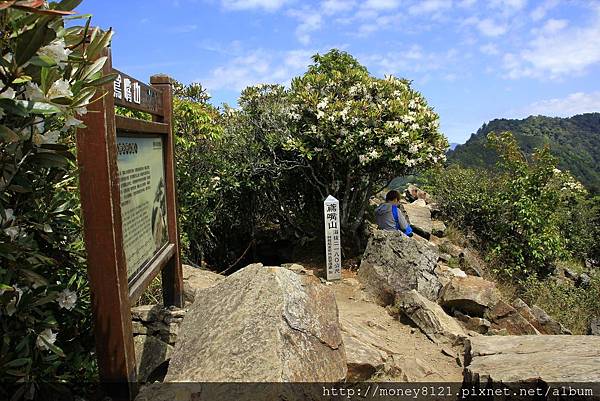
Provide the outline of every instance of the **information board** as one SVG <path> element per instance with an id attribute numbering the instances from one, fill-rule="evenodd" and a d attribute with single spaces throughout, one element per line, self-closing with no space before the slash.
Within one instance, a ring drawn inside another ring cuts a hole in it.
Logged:
<path id="1" fill-rule="evenodd" d="M 341 247 L 339 217 L 339 201 L 331 195 L 324 201 L 325 230 L 326 250 L 327 280 L 336 280 L 341 278 Z"/>
<path id="2" fill-rule="evenodd" d="M 123 244 L 129 282 L 133 279 L 164 245 L 168 243 L 167 220 L 163 142 L 161 136 L 142 137 L 121 135 L 117 133 L 117 163 L 119 174 L 122 224 L 123 228 Z"/>

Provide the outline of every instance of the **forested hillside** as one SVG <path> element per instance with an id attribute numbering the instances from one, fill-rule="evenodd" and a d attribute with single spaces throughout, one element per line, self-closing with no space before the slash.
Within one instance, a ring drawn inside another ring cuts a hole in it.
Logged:
<path id="1" fill-rule="evenodd" d="M 600 192 L 600 113 L 588 113 L 565 118 L 538 116 L 531 116 L 523 120 L 511 119 L 497 119 L 483 125 L 464 145 L 460 145 L 454 150 L 449 152 L 448 159 L 450 163 L 457 163 L 467 167 L 487 167 L 496 163 L 497 155 L 494 150 L 486 146 L 488 133 L 493 132 L 511 131 L 526 154 L 531 156 L 533 149 L 549 144 L 553 154 L 559 158 L 559 169 L 568 170 L 583 183 L 586 187 L 594 192 Z"/>

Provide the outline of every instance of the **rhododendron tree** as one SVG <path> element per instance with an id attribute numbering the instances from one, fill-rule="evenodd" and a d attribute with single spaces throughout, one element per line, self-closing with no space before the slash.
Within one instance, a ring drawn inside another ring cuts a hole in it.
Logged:
<path id="1" fill-rule="evenodd" d="M 313 56 L 314 62 L 304 75 L 293 80 L 289 94 L 291 129 L 285 146 L 302 156 L 309 167 L 306 177 L 322 199 L 331 194 L 340 200 L 342 230 L 346 237 L 355 237 L 363 221 L 369 198 L 375 191 L 381 189 L 395 176 L 407 174 L 443 161 L 448 144 L 446 139 L 439 130 L 439 118 L 420 93 L 411 88 L 410 81 L 390 76 L 381 79 L 373 76 L 349 54 L 334 49 L 326 54 Z"/>

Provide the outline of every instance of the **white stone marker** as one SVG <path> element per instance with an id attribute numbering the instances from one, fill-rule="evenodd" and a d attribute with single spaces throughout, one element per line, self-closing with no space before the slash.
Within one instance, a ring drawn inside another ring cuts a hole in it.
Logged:
<path id="1" fill-rule="evenodd" d="M 341 246 L 339 220 L 339 202 L 337 199 L 330 195 L 324 202 L 325 231 L 326 249 L 327 273 L 327 280 L 337 280 L 341 279 Z"/>

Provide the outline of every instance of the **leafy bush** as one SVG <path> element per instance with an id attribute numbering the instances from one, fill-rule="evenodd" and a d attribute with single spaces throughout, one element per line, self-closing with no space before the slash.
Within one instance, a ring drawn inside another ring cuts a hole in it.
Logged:
<path id="1" fill-rule="evenodd" d="M 467 169 L 454 165 L 444 170 L 431 171 L 427 177 L 427 187 L 440 203 L 446 216 L 459 227 L 468 228 L 477 234 L 483 248 L 488 251 L 488 256 L 496 260 L 494 264 L 501 274 L 522 278 L 532 275 L 546 276 L 556 260 L 568 257 L 582 258 L 591 255 L 594 246 L 597 242 L 596 229 L 593 224 L 593 216 L 596 211 L 592 206 L 585 190 L 571 175 L 556 168 L 557 160 L 551 155 L 548 147 L 536 150 L 529 161 L 522 153 L 511 133 L 495 134 L 488 135 L 488 140 L 501 157 L 496 170 L 482 170 Z"/>
<path id="2" fill-rule="evenodd" d="M 531 305 L 537 305 L 556 319 L 575 334 L 586 334 L 591 318 L 600 316 L 600 275 L 597 274 L 592 276 L 589 287 L 577 287 L 569 280 L 563 282 L 551 279 L 547 280 L 539 280 L 534 278 L 530 278 L 524 282 L 524 288 L 523 297 L 526 302 Z"/>
<path id="3" fill-rule="evenodd" d="M 22 1 L 6 3 L 0 12 L 0 27 L 2 46 L 0 61 L 0 140 L 0 260 L 0 321 L 2 341 L 0 345 L 0 394 L 14 393 L 14 398 L 35 398 L 45 385 L 90 380 L 96 373 L 91 326 L 90 302 L 82 243 L 73 148 L 75 128 L 82 124 L 77 118 L 86 112 L 86 107 L 99 86 L 112 80 L 113 76 L 103 77 L 100 71 L 106 59 L 97 57 L 109 43 L 112 33 L 89 29 L 89 18 L 85 27 L 64 27 L 63 16 L 77 5 L 78 1 L 66 0 L 46 6 L 31 6 L 32 2 Z M 89 44 L 84 44 L 87 35 L 91 38 Z"/>

